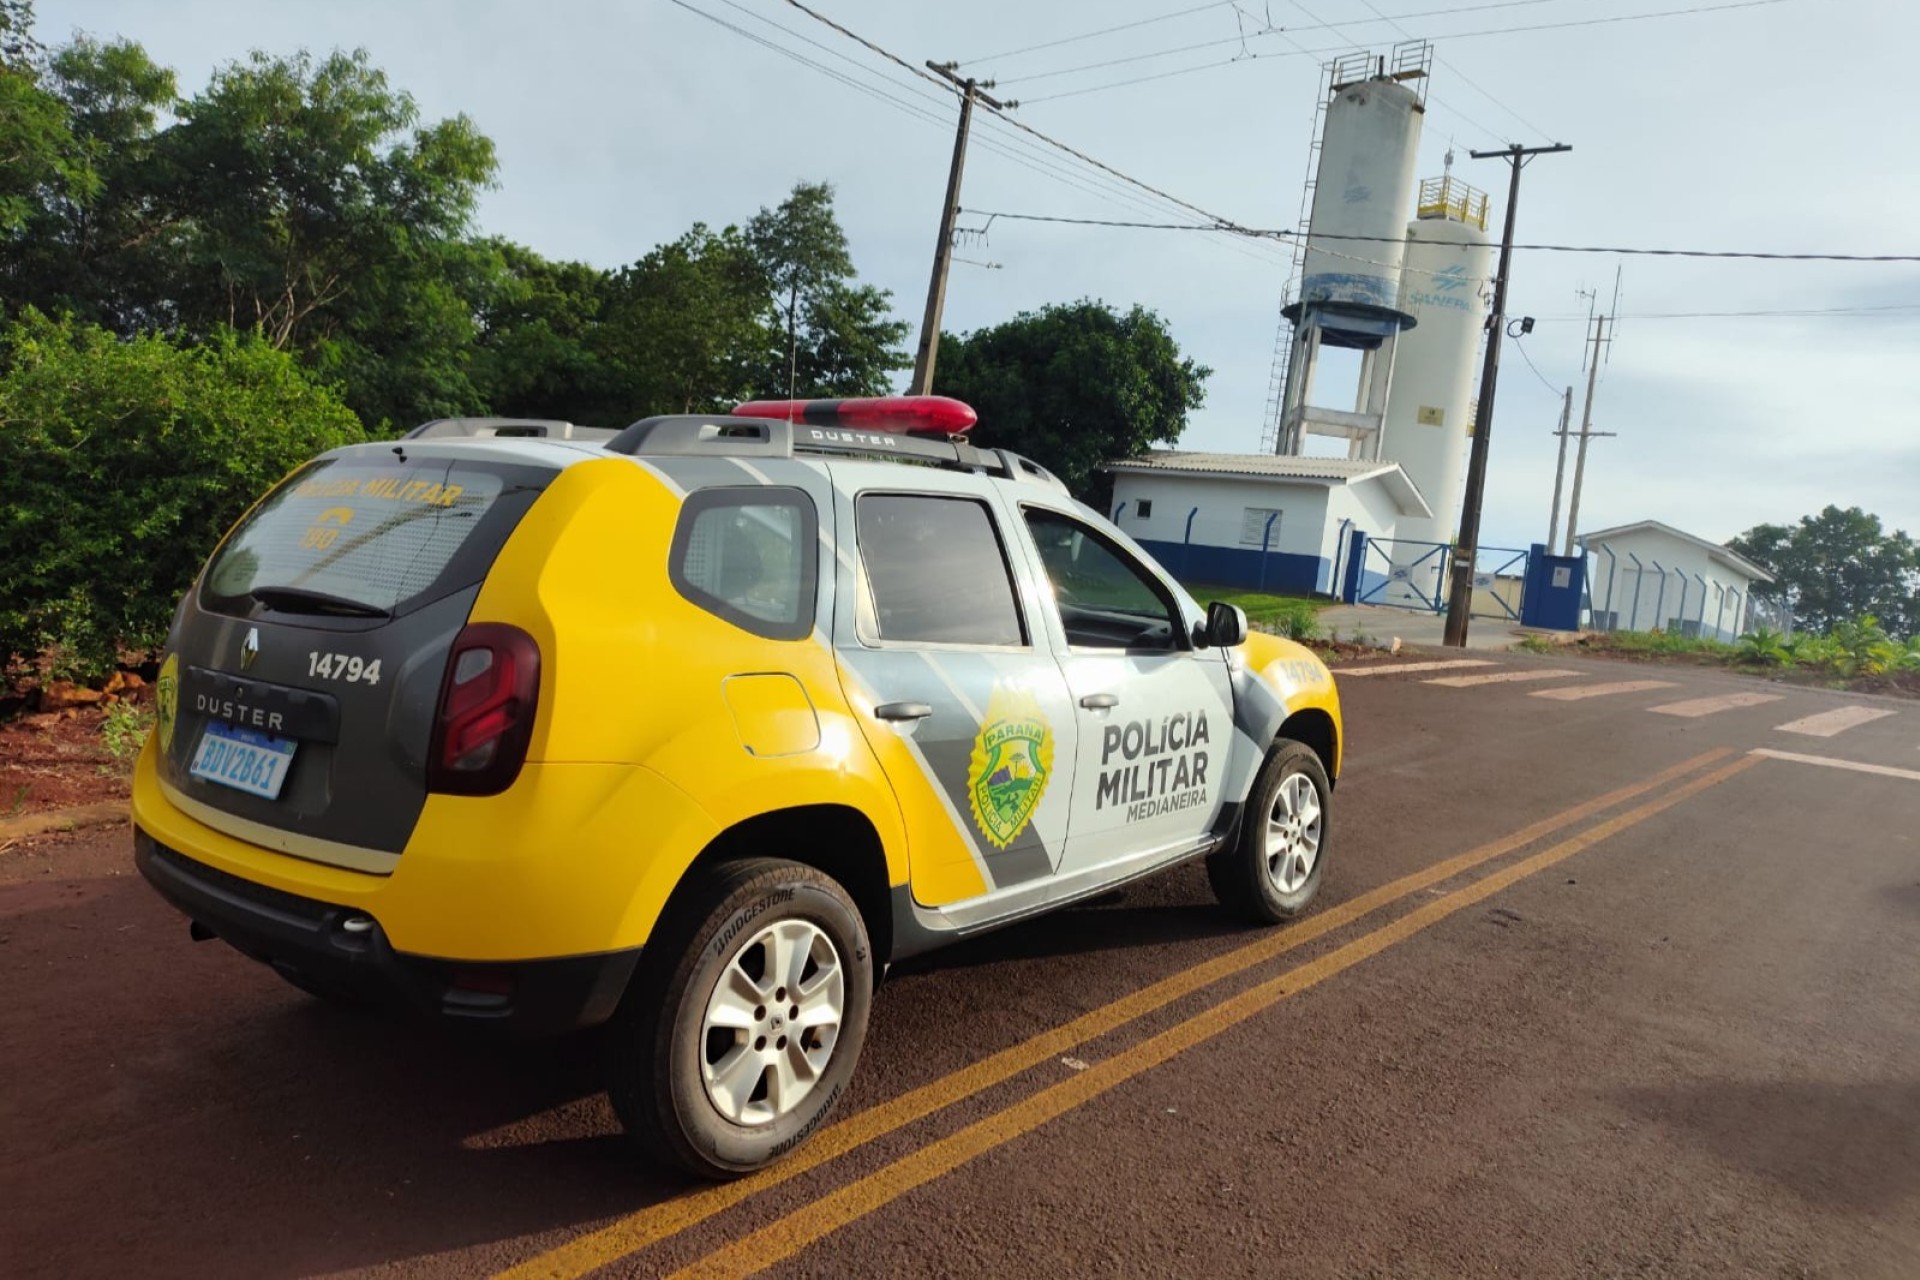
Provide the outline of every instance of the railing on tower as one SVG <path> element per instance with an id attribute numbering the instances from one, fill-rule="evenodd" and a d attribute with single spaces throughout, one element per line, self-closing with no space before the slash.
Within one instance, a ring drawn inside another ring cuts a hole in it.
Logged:
<path id="1" fill-rule="evenodd" d="M 1420 182 L 1417 200 L 1417 216 L 1421 218 L 1445 218 L 1472 225 L 1484 231 L 1487 225 L 1489 202 L 1487 194 L 1450 175 L 1445 177 L 1424 179 Z"/>

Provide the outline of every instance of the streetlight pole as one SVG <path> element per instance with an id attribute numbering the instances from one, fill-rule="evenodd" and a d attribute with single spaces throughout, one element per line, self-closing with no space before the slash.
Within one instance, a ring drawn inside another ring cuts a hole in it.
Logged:
<path id="1" fill-rule="evenodd" d="M 1460 528 L 1454 552 L 1444 644 L 1451 647 L 1466 647 L 1487 462 L 1501 342 L 1504 329 L 1521 171 L 1534 155 L 1571 151 L 1567 144 L 1527 148 L 1515 143 L 1500 151 L 1469 151 L 1471 158 L 1505 158 L 1511 166 L 1510 186 L 1485 357 Z"/>

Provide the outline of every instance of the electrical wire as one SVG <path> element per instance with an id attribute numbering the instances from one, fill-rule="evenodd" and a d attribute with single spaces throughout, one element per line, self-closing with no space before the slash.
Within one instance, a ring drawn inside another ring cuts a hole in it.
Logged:
<path id="1" fill-rule="evenodd" d="M 1434 51 L 1434 61 L 1477 93 L 1541 139 L 1553 136 L 1540 129 L 1504 102 L 1482 87 L 1457 66 Z M 1359 0 L 1365 7 L 1385 21 L 1404 37 L 1410 39 L 1415 38 L 1396 19 L 1384 14 L 1371 0 Z M 1485 132 L 1498 136 L 1494 131 L 1486 130 L 1484 126 L 1475 125 Z M 1456 109 L 1449 107 L 1450 111 L 1467 118 Z"/>
<path id="2" fill-rule="evenodd" d="M 1205 218 L 1215 225 L 1211 229 L 1247 234 L 1247 230 L 1232 220 L 1214 213 L 1123 172 L 1008 115 L 1006 110 L 983 102 L 979 104 L 1005 124 L 1055 148 L 1090 166 L 1177 207 Z M 805 5 L 801 0 L 785 0 L 785 2 L 889 60 L 935 83 L 943 83 L 930 74 L 913 68 L 901 58 Z"/>
<path id="3" fill-rule="evenodd" d="M 1555 385 L 1541 372 L 1532 360 L 1523 342 L 1515 337 L 1512 341 L 1514 347 L 1519 351 L 1528 367 L 1546 388 L 1555 395 L 1559 396 L 1563 394 L 1563 388 Z"/>
<path id="4" fill-rule="evenodd" d="M 1516 243 L 1511 248 L 1526 251 L 1639 256 L 1777 261 L 1812 261 L 1877 263 L 1920 263 L 1920 254 L 1867 254 L 1679 249 L 1527 243 Z M 1209 231 L 1223 228 L 1190 223 L 1113 221 L 999 211 L 969 210 L 976 215 L 1022 221 L 1188 231 Z M 1343 235 L 1313 232 L 1309 237 L 1316 245 L 1323 240 L 1370 243 L 1405 244 L 1414 242 L 1413 237 Z M 1292 230 L 1244 228 L 1234 224 L 1221 224 L 1238 234 L 1291 241 L 1300 234 Z M 1481 247 L 1469 244 L 1450 245 L 1437 241 L 1420 243 L 1470 250 Z"/>
<path id="5" fill-rule="evenodd" d="M 943 110 L 939 113 L 885 92 L 870 81 L 877 77 L 867 65 L 730 0 L 719 0 L 739 12 L 852 65 L 867 79 L 857 79 L 682 0 L 672 0 L 676 5 L 758 45 L 816 71 L 856 91 L 945 131 L 953 126 L 944 111 L 956 96 L 946 82 L 923 75 L 943 92 L 934 96 L 916 86 L 879 74 L 879 82 Z M 1120 203 L 1139 211 L 1157 213 L 1160 209 L 1134 197 L 1131 191 L 1099 173 L 1077 168 L 1068 171 L 1046 161 L 1054 153 L 1010 132 L 998 137 L 976 137 L 979 147 L 1034 172 L 1106 203 Z M 1284 265 L 1277 247 L 1271 252 L 1252 250 L 1246 238 L 1221 233 L 1221 245 L 1265 265 Z"/>
<path id="6" fill-rule="evenodd" d="M 1433 39 L 1455 40 L 1487 36 L 1553 30 L 1666 18 L 1768 6 L 1786 2 L 1782 0 L 1733 0 L 1728 3 L 1642 13 L 1444 34 Z M 1279 51 L 1244 55 L 1230 59 L 1211 61 L 1173 70 L 1023 99 L 1029 106 L 1211 70 L 1256 60 L 1262 57 L 1297 56 L 1291 52 Z M 1348 48 L 1342 44 L 1300 51 L 1310 54 L 1338 53 Z"/>
<path id="7" fill-rule="evenodd" d="M 1318 31 L 1340 32 L 1345 28 L 1358 25 L 1373 25 L 1379 21 L 1394 23 L 1397 18 L 1382 15 L 1377 19 L 1357 18 L 1340 23 L 1326 22 L 1295 3 L 1311 20 L 1309 25 L 1290 27 L 1275 25 L 1263 30 L 1171 48 L 1027 74 L 1011 78 L 1000 77 L 997 82 L 1005 85 L 1055 77 L 1139 62 L 1183 53 L 1241 43 L 1245 40 L 1288 32 L 1296 34 Z M 1563 2 L 1563 0 L 1493 0 L 1489 3 L 1452 6 L 1399 15 L 1398 19 L 1419 19 Z"/>
<path id="8" fill-rule="evenodd" d="M 1236 4 L 1239 0 L 1209 0 L 1209 2 L 1171 13 L 1120 24 L 1073 36 L 1065 37 L 994 54 L 978 56 L 953 63 L 956 67 L 1017 57 L 1025 54 L 1085 41 L 1109 34 L 1164 22 L 1200 12 Z"/>

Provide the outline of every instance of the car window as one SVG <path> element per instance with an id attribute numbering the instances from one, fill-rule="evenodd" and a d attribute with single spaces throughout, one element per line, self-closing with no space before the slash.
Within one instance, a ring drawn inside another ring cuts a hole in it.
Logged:
<path id="1" fill-rule="evenodd" d="M 1059 512 L 1029 507 L 1023 513 L 1051 583 L 1069 643 L 1079 647 L 1167 649 L 1178 647 L 1180 631 L 1173 608 L 1156 580 L 1134 558 L 1084 524 Z"/>
<path id="2" fill-rule="evenodd" d="M 696 490 L 683 505 L 670 554 L 670 577 L 679 593 L 694 603 L 748 631 L 774 639 L 800 639 L 812 632 L 817 570 L 817 530 L 814 506 L 805 492 L 785 487 L 755 487 Z"/>
<path id="3" fill-rule="evenodd" d="M 1003 545 L 986 506 L 975 499 L 924 495 L 866 494 L 856 504 L 857 539 L 871 597 L 872 629 L 878 639 L 894 642 L 1021 646 L 1027 642 Z"/>
<path id="4" fill-rule="evenodd" d="M 248 515 L 218 549 L 205 577 L 201 600 L 206 607 L 227 612 L 260 602 L 296 610 L 394 613 L 478 581 L 549 473 L 464 460 L 417 458 L 409 463 L 341 458 L 319 460 L 287 480 Z"/>

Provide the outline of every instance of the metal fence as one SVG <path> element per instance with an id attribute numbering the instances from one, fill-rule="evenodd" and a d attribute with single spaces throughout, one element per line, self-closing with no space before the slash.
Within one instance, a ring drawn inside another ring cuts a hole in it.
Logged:
<path id="1" fill-rule="evenodd" d="M 1587 626 L 1600 631 L 1658 631 L 1730 641 L 1761 626 L 1791 635 L 1791 613 L 1782 602 L 1762 600 L 1734 588 L 1630 553 L 1617 556 L 1609 547 L 1581 548 L 1587 559 L 1585 606 Z"/>

